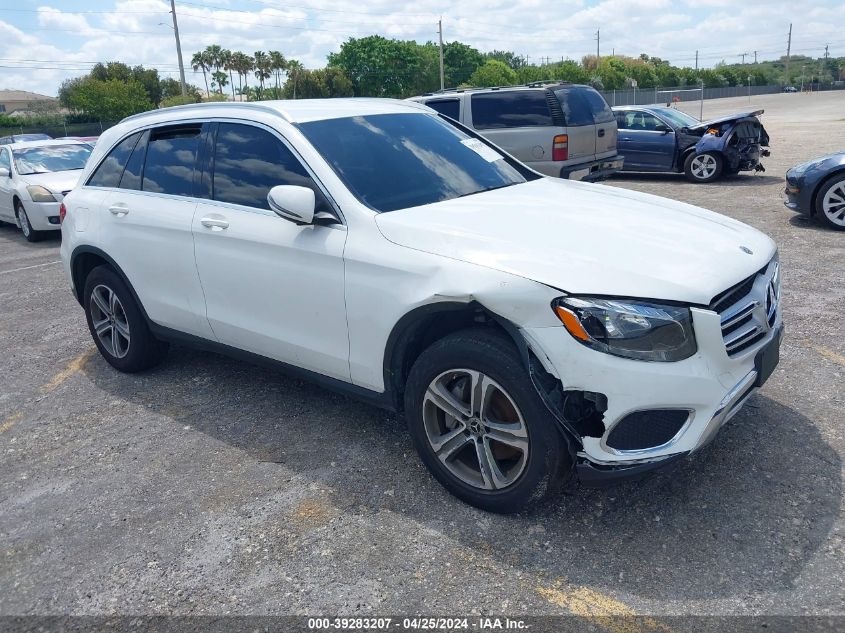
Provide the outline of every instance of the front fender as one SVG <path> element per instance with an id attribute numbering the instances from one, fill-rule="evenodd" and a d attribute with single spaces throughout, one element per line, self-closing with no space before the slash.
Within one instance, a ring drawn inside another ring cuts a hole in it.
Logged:
<path id="1" fill-rule="evenodd" d="M 725 136 L 716 136 L 712 134 L 706 134 L 695 144 L 695 152 L 699 154 L 707 152 L 722 152 L 725 146 L 726 138 Z"/>

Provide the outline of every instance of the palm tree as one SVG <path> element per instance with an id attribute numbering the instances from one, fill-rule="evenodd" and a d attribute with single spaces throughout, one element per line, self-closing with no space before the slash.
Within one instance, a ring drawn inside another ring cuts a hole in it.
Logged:
<path id="1" fill-rule="evenodd" d="M 269 68 L 269 57 L 264 51 L 256 51 L 254 54 L 254 63 L 255 75 L 258 79 L 260 84 L 259 93 L 259 97 L 260 99 L 263 92 L 265 79 L 269 78 L 271 75 Z"/>
<path id="2" fill-rule="evenodd" d="M 205 52 L 209 66 L 214 68 L 216 71 L 220 71 L 222 63 L 222 56 L 223 50 L 221 46 L 217 45 L 210 45 L 206 47 Z M 222 87 L 220 87 L 220 92 L 222 95 Z"/>
<path id="3" fill-rule="evenodd" d="M 212 85 L 216 84 L 219 88 L 219 92 L 222 96 L 223 92 L 223 88 L 228 82 L 227 74 L 223 71 L 219 70 L 212 73 L 213 81 Z"/>
<path id="4" fill-rule="evenodd" d="M 209 87 L 206 73 L 209 68 L 207 57 L 205 51 L 197 52 L 192 56 L 191 63 L 193 70 L 196 71 L 201 69 L 203 74 L 206 90 L 206 95 L 209 95 Z"/>
<path id="5" fill-rule="evenodd" d="M 232 75 L 232 71 L 234 70 L 233 59 L 233 53 L 227 49 L 223 49 L 221 56 L 222 65 L 224 70 L 228 71 L 229 77 L 229 83 L 231 87 L 233 102 L 235 99 L 235 88 Z"/>
<path id="6" fill-rule="evenodd" d="M 275 76 L 275 80 L 277 92 L 278 93 L 280 86 L 281 73 L 286 67 L 286 61 L 284 56 L 279 51 L 269 51 L 269 58 L 272 72 Z"/>
<path id="7" fill-rule="evenodd" d="M 303 64 L 296 60 L 292 59 L 287 61 L 286 68 L 288 74 L 293 80 L 293 99 L 296 99 L 296 91 L 297 81 L 298 75 L 304 68 Z"/>
<path id="8" fill-rule="evenodd" d="M 254 65 L 253 57 L 239 51 L 233 54 L 233 60 L 235 65 L 235 69 L 239 75 L 240 93 L 243 95 L 248 92 L 248 76 L 253 71 Z"/>

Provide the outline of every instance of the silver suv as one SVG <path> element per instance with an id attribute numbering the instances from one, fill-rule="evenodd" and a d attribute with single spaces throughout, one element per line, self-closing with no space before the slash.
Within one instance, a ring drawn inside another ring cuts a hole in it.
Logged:
<path id="1" fill-rule="evenodd" d="M 613 112 L 603 97 L 590 86 L 563 83 L 545 83 L 529 84 L 525 86 L 444 91 L 412 98 L 474 130 L 537 171 L 546 175 L 582 180 L 600 180 L 622 169 L 623 158 L 617 154 L 617 127 Z"/>

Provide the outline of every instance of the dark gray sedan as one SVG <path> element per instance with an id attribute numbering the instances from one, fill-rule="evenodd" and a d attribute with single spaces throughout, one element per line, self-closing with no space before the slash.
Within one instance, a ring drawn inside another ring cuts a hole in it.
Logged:
<path id="1" fill-rule="evenodd" d="M 785 206 L 790 209 L 816 218 L 835 230 L 845 230 L 845 150 L 797 165 L 788 170 L 786 175 Z"/>

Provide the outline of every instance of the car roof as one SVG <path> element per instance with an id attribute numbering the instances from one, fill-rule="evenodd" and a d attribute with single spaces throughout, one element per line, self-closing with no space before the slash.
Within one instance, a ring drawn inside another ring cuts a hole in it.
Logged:
<path id="1" fill-rule="evenodd" d="M 277 100 L 254 102 L 214 102 L 176 106 L 151 111 L 131 116 L 122 121 L 149 119 L 151 123 L 172 121 L 201 117 L 227 116 L 240 115 L 248 119 L 251 112 L 262 111 L 277 114 L 292 124 L 323 120 L 380 114 L 421 112 L 430 113 L 430 108 L 404 100 L 371 98 L 333 98 L 324 99 Z"/>
<path id="2" fill-rule="evenodd" d="M 15 142 L 7 145 L 12 149 L 20 149 L 36 147 L 54 146 L 73 145 L 89 145 L 91 144 L 81 141 L 76 140 L 45 139 L 41 140 Z"/>
<path id="3" fill-rule="evenodd" d="M 533 90 L 543 90 L 562 87 L 571 88 L 590 88 L 592 87 L 584 84 L 577 84 L 565 81 L 540 81 L 519 85 L 480 87 L 458 88 L 454 88 L 441 90 L 424 94 L 418 97 L 413 97 L 410 99 L 421 99 L 444 98 L 465 93 L 492 92 L 503 92 Z"/>

